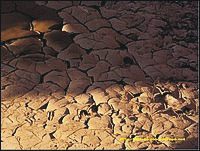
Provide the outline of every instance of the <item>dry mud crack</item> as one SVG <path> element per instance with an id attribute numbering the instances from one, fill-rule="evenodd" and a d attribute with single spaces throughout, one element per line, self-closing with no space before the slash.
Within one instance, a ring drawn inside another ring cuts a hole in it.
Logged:
<path id="1" fill-rule="evenodd" d="M 199 110 L 198 85 L 198 52 L 197 17 L 198 5 L 196 1 L 191 2 L 187 1 L 181 2 L 106 1 L 34 1 L 30 2 L 20 1 L 2 1 L 1 6 L 1 139 L 1 149 L 69 149 L 120 149 L 124 150 L 139 149 L 179 149 L 198 148 Z"/>

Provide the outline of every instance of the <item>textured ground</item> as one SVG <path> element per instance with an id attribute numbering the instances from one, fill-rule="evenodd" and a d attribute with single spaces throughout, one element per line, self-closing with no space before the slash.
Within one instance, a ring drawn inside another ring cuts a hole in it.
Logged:
<path id="1" fill-rule="evenodd" d="M 198 90 L 197 83 L 198 77 L 197 72 L 198 66 L 197 61 L 198 57 L 197 24 L 197 2 L 116 2 L 86 1 L 78 2 L 63 1 L 57 2 L 53 1 L 19 2 L 1 2 L 1 83 L 1 149 L 163 149 L 186 148 L 197 148 L 198 134 Z M 166 141 L 158 139 L 167 138 L 185 138 L 185 141 Z M 158 140 L 132 141 L 131 138 L 157 138 Z"/>

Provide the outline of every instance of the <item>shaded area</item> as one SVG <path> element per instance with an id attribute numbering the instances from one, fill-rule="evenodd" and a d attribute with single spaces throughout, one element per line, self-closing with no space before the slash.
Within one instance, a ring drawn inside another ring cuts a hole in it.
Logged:
<path id="1" fill-rule="evenodd" d="M 198 149 L 199 147 L 198 142 L 198 138 L 189 138 L 189 139 L 175 146 L 176 149 Z"/>
<path id="2" fill-rule="evenodd" d="M 25 37 L 29 36 L 38 35 L 37 31 L 41 32 L 45 32 L 49 31 L 54 28 L 60 26 L 61 23 L 62 25 L 62 21 L 55 12 L 54 10 L 46 7 L 36 5 L 35 2 L 31 2 L 19 1 L 18 2 L 2 1 L 1 4 L 1 20 L 2 18 L 1 25 L 1 41 L 5 41 L 13 39 Z"/>

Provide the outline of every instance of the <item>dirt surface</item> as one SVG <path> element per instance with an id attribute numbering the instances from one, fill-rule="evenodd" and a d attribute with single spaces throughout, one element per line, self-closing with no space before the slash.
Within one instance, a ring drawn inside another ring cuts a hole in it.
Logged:
<path id="1" fill-rule="evenodd" d="M 8 2 L 1 2 L 1 107 L 1 149 L 115 149 L 163 149 L 198 148 L 198 118 L 199 114 L 198 83 L 198 53 L 197 16 L 198 6 L 197 2 L 156 2 L 102 1 L 62 1 Z M 169 139 L 178 139 L 173 141 Z"/>

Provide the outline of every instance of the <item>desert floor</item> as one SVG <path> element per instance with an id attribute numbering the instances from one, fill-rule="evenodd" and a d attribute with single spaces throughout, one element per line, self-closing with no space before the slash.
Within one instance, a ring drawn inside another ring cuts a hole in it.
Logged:
<path id="1" fill-rule="evenodd" d="M 1 137 L 1 149 L 115 149 L 160 149 L 197 148 L 199 116 L 198 84 L 198 36 L 197 32 L 198 20 L 198 2 L 159 2 L 154 1 L 150 2 L 117 1 L 51 1 L 11 2 L 1 2 Z"/>

